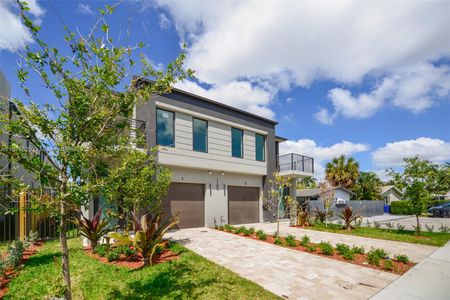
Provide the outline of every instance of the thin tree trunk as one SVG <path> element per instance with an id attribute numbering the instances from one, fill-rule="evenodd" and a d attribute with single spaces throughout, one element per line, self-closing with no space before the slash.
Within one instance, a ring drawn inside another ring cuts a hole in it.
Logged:
<path id="1" fill-rule="evenodd" d="M 66 232 L 67 218 L 67 211 L 66 206 L 64 200 L 61 200 L 60 210 L 61 214 L 60 231 L 60 245 L 62 253 L 62 272 L 65 291 L 64 289 L 64 296 L 66 300 L 72 300 L 70 272 L 69 269 L 69 252 L 67 242 Z"/>
<path id="2" fill-rule="evenodd" d="M 152 256 L 149 255 L 149 256 L 144 257 L 144 266 L 148 266 L 152 265 Z"/>
<path id="3" fill-rule="evenodd" d="M 419 215 L 416 215 L 416 222 L 417 222 L 416 224 L 417 228 L 416 226 L 416 231 L 417 235 L 420 235 L 420 226 L 419 219 Z"/>

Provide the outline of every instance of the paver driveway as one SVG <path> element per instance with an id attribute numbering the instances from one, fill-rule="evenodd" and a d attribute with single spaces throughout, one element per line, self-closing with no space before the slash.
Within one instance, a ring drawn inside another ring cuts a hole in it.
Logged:
<path id="1" fill-rule="evenodd" d="M 350 245 L 363 246 L 366 250 L 370 250 L 371 247 L 385 249 L 390 255 L 401 254 L 406 254 L 414 262 L 419 262 L 439 248 L 438 247 L 400 242 L 362 237 L 342 234 L 303 229 L 290 227 L 288 222 L 280 222 L 280 231 L 281 235 L 291 234 L 295 236 L 299 239 L 304 235 L 308 235 L 310 237 L 311 241 L 317 243 L 323 241 L 327 241 L 333 244 L 341 243 L 345 243 Z M 255 224 L 246 224 L 245 227 L 253 227 L 258 230 L 260 229 L 269 234 L 273 234 L 276 229 L 276 223 L 257 223 Z"/>
<path id="2" fill-rule="evenodd" d="M 197 228 L 193 229 L 185 229 L 168 233 L 167 237 L 177 240 L 193 251 L 218 264 L 228 268 L 243 277 L 253 281 L 275 294 L 292 299 L 367 299 L 396 279 L 397 275 L 305 253 L 238 236 L 208 228 Z"/>

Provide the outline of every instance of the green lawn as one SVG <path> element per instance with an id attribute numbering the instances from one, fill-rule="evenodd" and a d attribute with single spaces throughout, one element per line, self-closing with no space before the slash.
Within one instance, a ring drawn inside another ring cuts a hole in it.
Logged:
<path id="1" fill-rule="evenodd" d="M 435 246 L 442 246 L 446 244 L 450 239 L 450 233 L 430 232 L 422 232 L 421 236 L 417 236 L 414 231 L 408 230 L 399 231 L 394 229 L 370 228 L 364 227 L 360 227 L 350 231 L 341 229 L 342 226 L 334 224 L 329 224 L 327 228 L 323 225 L 317 225 L 306 228 L 312 230 L 323 231 L 337 233 L 351 235 L 381 239 L 405 242 L 410 243 L 421 244 Z"/>
<path id="2" fill-rule="evenodd" d="M 135 270 L 104 264 L 86 255 L 81 248 L 81 241 L 77 238 L 69 239 L 73 291 L 74 299 L 193 299 L 279 299 L 278 297 L 252 282 L 242 278 L 236 274 L 214 263 L 209 261 L 177 244 L 171 246 L 173 251 L 180 253 L 180 259 L 139 270 Z M 60 268 L 60 255 L 58 242 L 48 242 L 40 252 L 32 256 L 16 278 L 11 281 L 6 299 L 42 299 L 62 295 Z"/>

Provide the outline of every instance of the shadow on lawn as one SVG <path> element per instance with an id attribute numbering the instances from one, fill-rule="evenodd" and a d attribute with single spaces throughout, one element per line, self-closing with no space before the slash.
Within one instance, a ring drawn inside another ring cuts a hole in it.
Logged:
<path id="1" fill-rule="evenodd" d="M 32 266 L 47 265 L 53 262 L 58 262 L 59 264 L 61 257 L 61 253 L 51 253 L 39 255 L 39 254 L 31 256 L 26 262 L 26 266 L 28 267 Z"/>
<path id="2" fill-rule="evenodd" d="M 166 297 L 173 298 L 185 297 L 192 298 L 198 298 L 205 290 L 205 288 L 218 281 L 216 276 L 211 276 L 207 278 L 203 278 L 197 274 L 199 269 L 195 270 L 195 267 L 186 263 L 177 263 L 164 270 L 159 271 L 154 277 L 150 275 L 139 280 L 128 283 L 125 292 L 117 289 L 112 290 L 107 296 L 108 299 L 145 299 Z M 152 268 L 151 266 L 146 268 Z"/>

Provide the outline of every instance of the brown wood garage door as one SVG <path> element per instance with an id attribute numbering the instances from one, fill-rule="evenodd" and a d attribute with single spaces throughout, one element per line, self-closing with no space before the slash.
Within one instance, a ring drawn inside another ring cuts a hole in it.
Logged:
<path id="1" fill-rule="evenodd" d="M 259 188 L 255 187 L 250 187 L 228 186 L 228 212 L 229 224 L 240 224 L 255 223 L 259 222 Z"/>
<path id="2" fill-rule="evenodd" d="M 177 226 L 179 229 L 184 228 L 201 227 L 205 226 L 204 213 L 205 215 L 204 206 L 204 185 L 200 184 L 182 183 L 172 183 L 167 194 L 163 199 L 164 211 L 166 216 L 171 215 L 175 215 L 178 211 L 180 220 Z"/>

